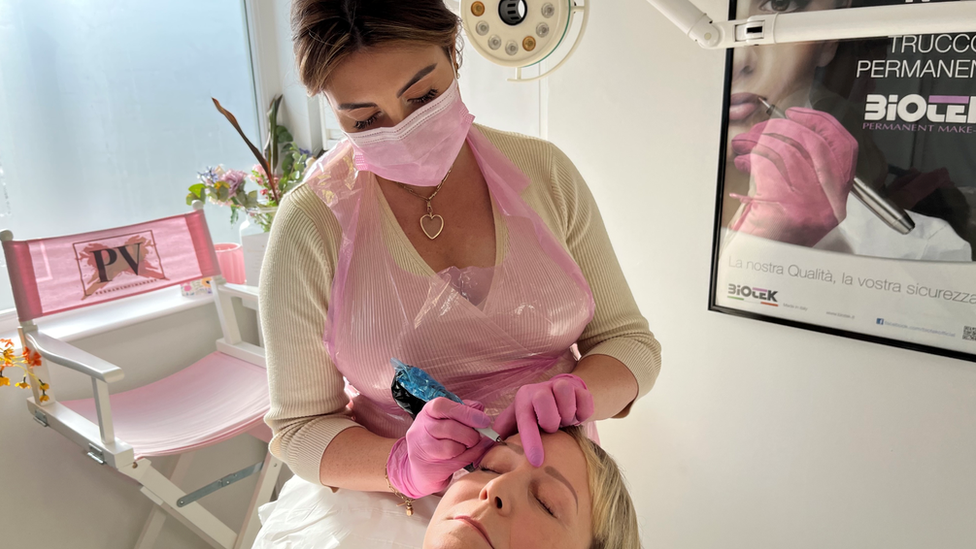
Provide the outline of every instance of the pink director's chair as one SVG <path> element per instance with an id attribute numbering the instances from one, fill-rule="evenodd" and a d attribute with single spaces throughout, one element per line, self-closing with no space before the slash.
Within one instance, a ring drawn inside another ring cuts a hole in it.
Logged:
<path id="1" fill-rule="evenodd" d="M 176 486 L 188 467 L 190 452 L 247 432 L 268 443 L 271 434 L 263 422 L 269 403 L 263 348 L 243 341 L 234 313 L 233 298 L 256 307 L 257 295 L 253 288 L 227 284 L 221 275 L 200 201 L 191 213 L 119 228 L 55 238 L 15 241 L 10 230 L 0 233 L 19 318 L 22 344 L 42 355 L 42 364 L 33 369 L 40 379 L 49 380 L 48 363 L 53 363 L 91 376 L 94 398 L 59 403 L 50 389 L 44 402 L 36 383 L 32 383 L 33 397 L 28 399 L 28 409 L 38 422 L 55 430 L 81 446 L 96 463 L 110 466 L 141 483 L 141 492 L 158 505 L 148 519 L 136 547 L 142 549 L 151 548 L 166 518 L 165 510 L 216 548 L 250 548 L 259 528 L 256 508 L 270 500 L 282 463 L 267 452 L 265 460 L 189 493 Z M 33 321 L 43 316 L 133 296 L 210 276 L 223 336 L 214 353 L 162 380 L 110 396 L 108 385 L 124 378 L 120 368 L 61 341 L 40 333 Z M 234 532 L 196 501 L 221 488 L 257 472 L 260 476 L 240 532 Z M 147 457 L 180 454 L 174 473 L 168 478 L 153 468 Z"/>

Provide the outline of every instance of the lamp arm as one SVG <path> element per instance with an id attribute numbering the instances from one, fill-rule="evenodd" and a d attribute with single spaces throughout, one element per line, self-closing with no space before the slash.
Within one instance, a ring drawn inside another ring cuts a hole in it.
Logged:
<path id="1" fill-rule="evenodd" d="M 976 31 L 976 1 L 968 0 L 953 2 L 882 6 L 782 14 L 760 15 L 741 20 L 715 22 L 689 0 L 647 0 L 651 4 L 688 36 L 706 49 L 721 49 L 761 44 L 899 36 L 909 34 L 950 33 Z"/>
<path id="2" fill-rule="evenodd" d="M 699 9 L 689 0 L 649 0 L 647 1 L 673 23 L 684 33 L 705 48 L 717 48 L 724 30 L 714 23 L 710 17 Z"/>

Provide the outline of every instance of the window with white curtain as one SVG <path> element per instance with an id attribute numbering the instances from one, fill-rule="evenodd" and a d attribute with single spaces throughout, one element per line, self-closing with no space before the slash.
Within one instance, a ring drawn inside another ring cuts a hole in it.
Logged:
<path id="1" fill-rule="evenodd" d="M 123 225 L 186 212 L 186 190 L 209 165 L 248 170 L 256 161 L 235 131 L 215 109 L 211 97 L 235 114 L 245 133 L 254 141 L 259 141 L 257 111 L 242 0 L 168 0 L 162 3 L 127 0 L 0 0 L 0 228 L 10 228 L 17 239 L 45 237 Z M 207 218 L 215 242 L 237 240 L 237 229 L 229 224 L 229 210 L 208 205 Z M 0 274 L 0 311 L 14 306 L 5 268 Z"/>

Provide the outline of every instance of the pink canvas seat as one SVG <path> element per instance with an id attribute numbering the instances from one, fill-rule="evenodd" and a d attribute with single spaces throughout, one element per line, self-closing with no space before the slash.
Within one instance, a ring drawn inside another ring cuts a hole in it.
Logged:
<path id="1" fill-rule="evenodd" d="M 256 508 L 270 500 L 282 463 L 266 450 L 271 433 L 262 420 L 270 406 L 263 348 L 257 343 L 244 341 L 235 311 L 257 310 L 257 288 L 227 284 L 222 275 L 200 202 L 190 213 L 127 226 L 80 234 L 29 240 L 15 240 L 9 230 L 0 233 L 18 314 L 22 344 L 43 357 L 33 369 L 36 377 L 50 383 L 42 389 L 32 382 L 28 409 L 34 419 L 78 444 L 98 464 L 110 467 L 142 484 L 140 491 L 156 504 L 136 544 L 137 549 L 151 549 L 169 513 L 217 549 L 242 549 L 251 546 L 260 526 Z M 81 315 L 86 307 L 209 278 L 223 338 L 216 340 L 216 351 L 156 382 L 111 395 L 108 387 L 124 378 L 123 369 L 47 334 L 33 320 L 69 310 Z M 179 486 L 195 450 L 227 440 L 246 432 L 264 443 L 264 460 L 189 491 Z M 199 503 L 203 497 L 255 473 L 260 476 L 241 528 L 230 528 Z M 48 366 L 56 364 L 91 377 L 93 398 L 62 402 L 57 399 L 58 379 L 52 377 Z M 159 473 L 148 457 L 178 454 L 179 458 L 169 478 Z"/>
<path id="2" fill-rule="evenodd" d="M 183 370 L 150 384 L 110 396 L 111 409 L 117 437 L 132 446 L 136 459 L 146 456 L 160 456 L 184 453 L 208 446 L 250 431 L 263 422 L 263 417 L 269 409 L 269 399 L 265 369 L 216 351 Z M 98 422 L 94 398 L 61 402 L 66 406 L 93 422 Z"/>

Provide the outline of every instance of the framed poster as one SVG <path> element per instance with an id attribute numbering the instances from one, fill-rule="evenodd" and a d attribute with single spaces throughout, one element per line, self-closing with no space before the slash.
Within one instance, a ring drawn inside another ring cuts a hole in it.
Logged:
<path id="1" fill-rule="evenodd" d="M 747 47 L 728 50 L 709 307 L 715 311 L 976 361 L 976 30 L 976 22 L 971 33 L 902 36 L 879 39 L 814 42 Z M 884 4 L 904 4 L 904 0 L 731 0 L 730 18 L 741 19 L 760 13 L 845 9 Z"/>

